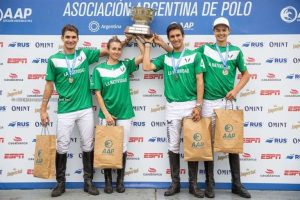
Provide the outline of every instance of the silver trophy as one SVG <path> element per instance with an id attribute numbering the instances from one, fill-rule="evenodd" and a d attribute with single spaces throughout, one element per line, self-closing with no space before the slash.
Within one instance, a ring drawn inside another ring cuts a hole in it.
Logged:
<path id="1" fill-rule="evenodd" d="M 152 36 L 149 24 L 151 23 L 154 17 L 155 10 L 151 8 L 138 7 L 134 7 L 132 8 L 131 9 L 131 13 L 132 19 L 134 22 L 135 23 L 131 26 L 127 26 L 125 30 L 125 33 L 130 34 L 135 34 L 147 36 Z"/>

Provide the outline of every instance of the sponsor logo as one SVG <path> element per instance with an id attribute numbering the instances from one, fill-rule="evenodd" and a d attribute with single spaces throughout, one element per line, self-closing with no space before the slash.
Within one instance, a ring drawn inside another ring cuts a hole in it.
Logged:
<path id="1" fill-rule="evenodd" d="M 9 44 L 8 47 L 13 48 L 28 47 L 30 47 L 30 43 L 26 42 L 13 42 Z"/>
<path id="2" fill-rule="evenodd" d="M 26 171 L 27 175 L 33 175 L 34 171 L 33 169 L 27 169 L 27 173 Z"/>
<path id="3" fill-rule="evenodd" d="M 133 126 L 139 127 L 143 127 L 146 126 L 146 122 L 142 121 L 132 121 L 131 124 Z"/>
<path id="4" fill-rule="evenodd" d="M 104 144 L 105 148 L 103 149 L 102 154 L 105 154 L 110 155 L 114 154 L 114 149 L 115 151 L 114 146 L 114 145 L 112 141 L 108 139 L 106 140 L 105 140 Z"/>
<path id="5" fill-rule="evenodd" d="M 286 79 L 292 79 L 290 80 L 294 79 L 296 80 L 300 79 L 300 74 L 290 74 L 286 76 Z"/>
<path id="6" fill-rule="evenodd" d="M 243 153 L 241 158 L 240 159 L 240 160 L 247 161 L 256 161 L 257 159 L 253 157 L 250 153 Z"/>
<path id="7" fill-rule="evenodd" d="M 156 168 L 154 168 L 150 167 L 149 169 L 148 167 L 147 173 L 143 173 L 143 176 L 162 176 L 162 173 L 158 173 Z"/>
<path id="8" fill-rule="evenodd" d="M 27 58 L 8 58 L 7 61 L 8 64 L 26 64 L 27 62 Z"/>
<path id="9" fill-rule="evenodd" d="M 274 170 L 270 169 L 267 169 L 263 172 L 265 172 L 265 174 L 261 174 L 260 177 L 280 177 L 280 175 L 276 174 L 274 174 Z"/>
<path id="10" fill-rule="evenodd" d="M 74 174 L 82 174 L 83 170 L 84 169 L 79 169 L 75 170 Z"/>
<path id="11" fill-rule="evenodd" d="M 217 160 L 221 160 L 228 159 L 228 155 L 226 154 L 222 154 L 224 155 L 218 155 L 218 156 Z"/>
<path id="12" fill-rule="evenodd" d="M 300 97 L 300 95 L 299 90 L 295 89 L 292 89 L 288 92 L 290 93 L 284 96 L 286 97 Z"/>
<path id="13" fill-rule="evenodd" d="M 261 65 L 261 63 L 256 61 L 257 60 L 253 57 L 247 57 L 246 60 L 246 65 L 255 65 L 253 66 L 257 65 Z"/>
<path id="14" fill-rule="evenodd" d="M 299 120 L 297 124 L 293 124 L 292 127 L 292 129 L 296 129 L 300 128 L 300 122 Z"/>
<path id="15" fill-rule="evenodd" d="M 135 156 L 136 155 L 132 152 L 127 151 L 127 160 L 140 160 L 140 158 Z"/>
<path id="16" fill-rule="evenodd" d="M 6 111 L 6 106 L 0 106 L 0 112 L 2 112 Z"/>
<path id="17" fill-rule="evenodd" d="M 8 127 L 12 127 L 12 128 L 16 127 L 21 128 L 29 127 L 30 123 L 25 121 L 21 122 L 17 121 L 12 121 L 14 122 L 10 122 L 8 125 Z"/>
<path id="18" fill-rule="evenodd" d="M 293 63 L 297 64 L 300 63 L 300 58 L 293 58 Z"/>
<path id="19" fill-rule="evenodd" d="M 219 169 L 217 171 L 218 176 L 219 175 L 230 175 L 231 174 L 231 170 Z"/>
<path id="20" fill-rule="evenodd" d="M 3 48 L 4 46 L 4 42 L 0 42 L 0 48 Z"/>
<path id="21" fill-rule="evenodd" d="M 28 74 L 28 75 L 27 79 L 30 80 L 34 80 L 45 79 L 46 74 Z"/>
<path id="22" fill-rule="evenodd" d="M 20 169 L 13 168 L 13 170 L 12 171 L 8 171 L 7 174 L 7 176 L 14 176 L 18 174 L 22 174 L 22 171 L 24 170 Z"/>
<path id="23" fill-rule="evenodd" d="M 263 122 L 251 122 L 247 121 L 249 122 L 244 122 L 244 127 L 248 127 L 246 128 L 253 127 L 259 128 L 263 127 Z"/>
<path id="24" fill-rule="evenodd" d="M 127 142 L 136 143 L 141 143 L 145 140 L 144 139 L 143 137 L 129 137 L 129 141 Z"/>
<path id="25" fill-rule="evenodd" d="M 295 160 L 293 159 L 298 160 L 300 159 L 300 154 L 290 154 L 286 156 L 286 159 L 291 160 Z"/>
<path id="26" fill-rule="evenodd" d="M 9 78 L 5 78 L 4 81 L 23 81 L 23 79 L 18 78 L 18 75 L 14 73 L 10 73 L 9 76 Z"/>
<path id="27" fill-rule="evenodd" d="M 250 112 L 248 111 L 254 112 L 258 112 L 258 111 L 262 112 L 263 110 L 263 106 L 245 106 L 244 109 L 245 111 Z"/>
<path id="28" fill-rule="evenodd" d="M 21 137 L 16 136 L 14 137 L 12 142 L 8 142 L 8 145 L 26 145 L 29 143 L 24 141 L 23 140 Z"/>
<path id="29" fill-rule="evenodd" d="M 23 92 L 24 91 L 20 90 L 13 89 L 12 91 L 7 93 L 7 97 L 12 97 L 17 96 L 22 94 Z"/>
<path id="30" fill-rule="evenodd" d="M 4 143 L 5 138 L 4 137 L 0 137 L 0 143 Z"/>
<path id="31" fill-rule="evenodd" d="M 35 127 L 42 127 L 43 126 L 42 123 L 43 122 L 37 121 L 34 122 Z M 53 127 L 54 123 L 55 122 L 47 122 L 47 126 L 49 127 Z"/>
<path id="32" fill-rule="evenodd" d="M 48 62 L 49 61 L 45 58 L 34 58 L 32 61 L 32 63 L 37 64 L 47 64 Z"/>
<path id="33" fill-rule="evenodd" d="M 67 153 L 67 159 L 73 159 L 74 158 L 74 154 L 72 153 Z M 82 153 L 80 153 L 79 156 L 79 158 L 82 158 Z"/>
<path id="34" fill-rule="evenodd" d="M 137 174 L 139 172 L 139 168 L 135 168 L 135 169 L 131 167 L 130 167 L 128 171 L 125 171 L 125 175 L 128 176 L 133 174 Z"/>
<path id="35" fill-rule="evenodd" d="M 129 75 L 130 81 L 140 81 L 140 78 L 135 77 L 135 75 L 133 74 L 131 74 Z"/>
<path id="36" fill-rule="evenodd" d="M 295 144 L 299 144 L 300 142 L 300 138 L 293 138 L 293 143 Z"/>
<path id="37" fill-rule="evenodd" d="M 288 42 L 269 42 L 269 47 L 276 48 L 277 47 L 281 48 L 284 47 L 288 47 Z"/>
<path id="38" fill-rule="evenodd" d="M 163 74 L 153 73 L 155 74 L 144 74 L 144 79 L 163 79 Z"/>
<path id="39" fill-rule="evenodd" d="M 240 93 L 240 97 L 244 97 L 248 96 L 253 95 L 257 92 L 256 91 L 255 89 L 251 90 L 247 89 L 245 91 L 241 92 Z"/>
<path id="40" fill-rule="evenodd" d="M 179 174 L 186 174 L 186 172 L 187 170 L 183 168 L 182 168 L 179 170 Z M 169 168 L 166 169 L 166 174 L 171 174 L 171 169 Z"/>
<path id="41" fill-rule="evenodd" d="M 288 106 L 288 112 L 300 112 L 300 106 Z"/>
<path id="42" fill-rule="evenodd" d="M 16 112 L 30 111 L 30 106 L 11 106 L 11 109 L 13 112 L 18 111 Z"/>
<path id="43" fill-rule="evenodd" d="M 9 8 L 5 9 L 0 9 L 0 22 L 9 23 L 15 23 L 13 22 L 22 23 L 31 23 L 32 21 L 33 20 L 29 18 L 32 14 L 32 9 L 30 8 L 17 8 L 15 9 Z"/>
<path id="44" fill-rule="evenodd" d="M 287 143 L 288 139 L 286 138 L 269 138 L 265 140 L 266 143 L 283 144 Z"/>
<path id="45" fill-rule="evenodd" d="M 135 95 L 139 93 L 139 90 L 138 89 L 134 89 L 130 88 L 130 95 Z"/>
<path id="46" fill-rule="evenodd" d="M 284 8 L 283 8 L 280 13 L 280 16 L 283 21 L 287 23 L 291 23 L 295 21 L 300 21 L 300 12 L 298 15 L 298 11 L 292 6 L 288 6 Z"/>
<path id="47" fill-rule="evenodd" d="M 151 121 L 150 125 L 152 126 L 150 127 L 165 127 L 166 126 L 166 122 L 164 121 Z"/>
<path id="48" fill-rule="evenodd" d="M 267 77 L 260 80 L 263 81 L 281 81 L 281 79 L 275 77 L 277 76 L 273 73 L 269 73 L 265 76 Z"/>
<path id="49" fill-rule="evenodd" d="M 273 107 L 268 109 L 268 113 L 273 113 L 283 111 L 283 106 L 279 106 L 275 105 Z"/>
<path id="50" fill-rule="evenodd" d="M 231 140 L 235 138 L 235 132 L 234 134 L 233 130 L 234 132 L 233 127 L 231 124 L 226 124 L 224 127 L 225 134 L 224 132 L 222 138 L 226 140 Z"/>
<path id="51" fill-rule="evenodd" d="M 134 111 L 146 111 L 146 106 L 133 106 Z"/>
<path id="52" fill-rule="evenodd" d="M 244 143 L 260 143 L 260 138 L 256 138 L 252 137 L 250 138 L 245 138 L 243 139 Z"/>
<path id="53" fill-rule="evenodd" d="M 186 30 L 194 30 L 194 22 L 179 22 L 185 31 Z"/>
<path id="54" fill-rule="evenodd" d="M 278 128 L 282 128 L 282 127 L 286 128 L 287 126 L 287 122 L 268 122 L 268 127 L 273 128 L 271 127 Z"/>
<path id="55" fill-rule="evenodd" d="M 300 48 L 300 42 L 293 44 L 293 49 L 297 49 Z M 1 45 L 1 42 L 0 44 Z M 2 46 L 0 46 L 0 47 L 1 47 Z"/>
<path id="56" fill-rule="evenodd" d="M 261 96 L 274 96 L 272 95 L 276 96 L 280 95 L 280 90 L 261 90 L 260 93 Z"/>
<path id="57" fill-rule="evenodd" d="M 29 97 L 42 97 L 43 95 L 39 89 L 34 89 L 30 92 L 32 92 L 32 94 L 26 96 Z"/>
<path id="58" fill-rule="evenodd" d="M 300 176 L 300 170 L 285 170 L 284 173 L 285 176 Z"/>
<path id="59" fill-rule="evenodd" d="M 287 58 L 270 58 L 266 60 L 266 63 L 271 63 L 269 64 L 276 63 L 287 63 Z"/>
<path id="60" fill-rule="evenodd" d="M 148 142 L 153 142 L 151 143 L 158 142 L 156 143 L 161 142 L 167 142 L 167 138 L 165 137 L 152 137 L 148 139 Z"/>
<path id="61" fill-rule="evenodd" d="M 250 74 L 250 79 L 257 79 L 257 74 Z M 237 79 L 241 79 L 242 78 L 242 74 L 238 74 Z"/>
<path id="62" fill-rule="evenodd" d="M 259 48 L 264 47 L 264 43 L 262 42 L 246 42 L 242 44 L 242 47 L 248 47 Z"/>
<path id="63" fill-rule="evenodd" d="M 273 153 L 269 154 L 261 154 L 261 159 L 281 159 L 281 154 L 278 154 Z"/>
<path id="64" fill-rule="evenodd" d="M 245 172 L 241 172 L 241 176 L 243 177 L 244 175 L 244 177 L 256 174 L 256 170 L 245 169 L 247 170 Z"/>
<path id="65" fill-rule="evenodd" d="M 4 159 L 23 159 L 24 157 L 24 153 L 5 153 L 4 155 Z"/>
<path id="66" fill-rule="evenodd" d="M 157 94 L 157 91 L 155 89 L 151 88 L 149 88 L 147 92 L 148 92 L 148 94 L 144 94 L 143 97 L 160 97 L 163 95 L 161 94 Z"/>
<path id="67" fill-rule="evenodd" d="M 165 105 L 157 105 L 149 110 L 151 110 L 151 112 L 159 112 L 165 110 Z"/>
<path id="68" fill-rule="evenodd" d="M 36 42 L 35 45 L 36 48 L 54 48 L 54 43 L 48 42 Z"/>
<path id="69" fill-rule="evenodd" d="M 205 44 L 214 44 L 214 42 L 195 42 L 194 45 L 195 49 L 197 47 L 199 47 Z"/>
<path id="70" fill-rule="evenodd" d="M 144 153 L 144 158 L 163 158 L 163 153 Z"/>

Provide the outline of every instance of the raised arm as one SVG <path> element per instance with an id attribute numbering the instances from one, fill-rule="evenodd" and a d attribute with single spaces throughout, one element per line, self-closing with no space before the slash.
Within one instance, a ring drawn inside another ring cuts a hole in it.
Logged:
<path id="1" fill-rule="evenodd" d="M 155 65 L 152 62 L 151 64 L 150 55 L 150 51 L 151 45 L 154 39 L 154 36 L 150 38 L 145 38 L 143 39 L 145 42 L 143 61 L 143 70 L 146 71 L 152 71 L 156 69 Z M 140 38 L 137 39 L 141 40 Z"/>
<path id="2" fill-rule="evenodd" d="M 159 45 L 161 47 L 166 51 L 168 52 L 172 52 L 173 51 L 173 47 L 169 46 L 159 35 L 155 34 L 154 35 L 154 40 L 153 40 L 155 44 Z"/>
<path id="3" fill-rule="evenodd" d="M 140 40 L 135 37 L 134 38 L 138 45 L 140 52 L 140 54 L 139 55 L 135 57 L 135 65 L 138 65 L 143 62 L 143 59 L 145 48 L 143 44 Z"/>

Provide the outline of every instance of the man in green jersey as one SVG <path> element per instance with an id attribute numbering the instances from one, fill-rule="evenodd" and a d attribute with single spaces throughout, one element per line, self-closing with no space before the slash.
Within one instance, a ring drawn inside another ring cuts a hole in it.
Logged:
<path id="1" fill-rule="evenodd" d="M 242 51 L 238 47 L 228 43 L 228 38 L 230 31 L 229 21 L 225 17 L 220 17 L 215 20 L 213 24 L 213 31 L 217 42 L 213 44 L 205 44 L 194 51 L 202 53 L 203 58 L 205 63 L 206 71 L 204 74 L 204 97 L 202 111 L 202 117 L 212 117 L 212 138 L 214 138 L 215 126 L 215 116 L 214 109 L 226 108 L 231 109 L 231 103 L 226 106 L 226 101 L 228 100 L 234 103 L 236 96 L 249 80 L 250 76 L 245 65 Z M 229 153 L 229 161 L 232 179 L 232 192 L 244 198 L 251 198 L 251 196 L 241 183 L 240 176 L 240 165 L 239 154 L 235 154 Z M 211 198 L 215 197 L 214 190 L 214 161 L 205 161 L 206 181 L 206 185 L 205 196 Z M 237 70 L 239 70 L 242 75 L 240 80 L 235 87 L 234 84 Z"/>
<path id="2" fill-rule="evenodd" d="M 180 142 L 180 135 L 182 127 L 182 121 L 184 117 L 192 116 L 195 121 L 200 120 L 200 116 L 203 92 L 203 73 L 205 70 L 201 54 L 192 51 L 184 47 L 184 32 L 182 26 L 176 23 L 171 23 L 167 29 L 167 36 L 173 47 L 173 51 L 158 57 L 151 63 L 150 60 L 150 43 L 154 40 L 157 44 L 156 37 L 152 37 L 151 39 L 145 39 L 145 50 L 143 62 L 143 69 L 147 71 L 152 70 L 156 71 L 163 70 L 164 75 L 165 95 L 167 100 L 166 109 L 167 133 L 169 146 L 168 150 L 171 173 L 172 183 L 168 190 L 163 194 L 166 196 L 170 196 L 180 192 L 180 176 L 179 178 L 180 164 L 179 150 Z M 192 162 L 188 161 L 189 181 L 189 192 L 199 198 L 204 198 L 204 193 L 198 188 L 197 184 L 198 162 Z"/>
<path id="3" fill-rule="evenodd" d="M 49 121 L 49 117 L 47 111 L 47 106 L 54 89 L 54 84 L 59 95 L 57 115 L 57 141 L 56 164 L 56 174 L 57 184 L 50 195 L 55 198 L 65 192 L 65 174 L 66 170 L 67 154 L 70 144 L 70 138 L 75 124 L 77 125 L 81 138 L 81 147 L 83 152 L 82 156 L 84 175 L 84 191 L 97 196 L 99 192 L 92 182 L 93 176 L 94 120 L 92 105 L 92 97 L 90 89 L 89 70 L 90 63 L 91 64 L 99 61 L 99 56 L 107 55 L 107 50 L 91 50 L 87 49 L 75 50 L 79 39 L 78 34 L 78 29 L 72 25 L 63 26 L 61 38 L 63 43 L 63 50 L 49 57 L 46 76 L 46 82 L 40 116 L 43 125 L 46 126 Z"/>

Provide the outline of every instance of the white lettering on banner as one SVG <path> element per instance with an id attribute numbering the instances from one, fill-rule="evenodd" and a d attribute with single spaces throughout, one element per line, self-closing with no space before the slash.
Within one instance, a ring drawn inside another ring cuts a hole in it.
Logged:
<path id="1" fill-rule="evenodd" d="M 130 16 L 130 8 L 135 5 L 131 2 L 123 2 L 119 1 L 119 2 L 77 2 L 68 2 L 65 7 L 64 11 L 63 16 L 69 16 L 73 17 L 80 16 L 80 17 L 85 16 L 91 17 L 92 16 Z M 190 2 L 186 1 L 178 2 L 170 2 L 150 1 L 148 2 L 140 2 L 136 5 L 140 7 L 152 8 L 156 10 L 155 16 L 198 16 L 198 2 Z"/>
<path id="2" fill-rule="evenodd" d="M 0 9 L 0 21 L 5 22 L 31 22 L 31 20 L 28 20 L 27 17 L 31 16 L 32 13 L 32 9 L 31 8 L 27 8 L 21 9 L 23 8 L 17 8 L 14 13 L 12 9 L 13 8 L 8 8 L 5 10 Z"/>
<path id="3" fill-rule="evenodd" d="M 216 1 L 214 2 L 204 2 L 203 5 L 202 12 L 202 16 L 215 16 L 219 15 L 223 16 L 227 15 L 232 16 L 248 16 L 251 14 L 252 6 L 252 2 L 250 1 L 245 1 L 247 2 L 241 1 L 225 1 L 221 3 L 221 2 Z"/>

